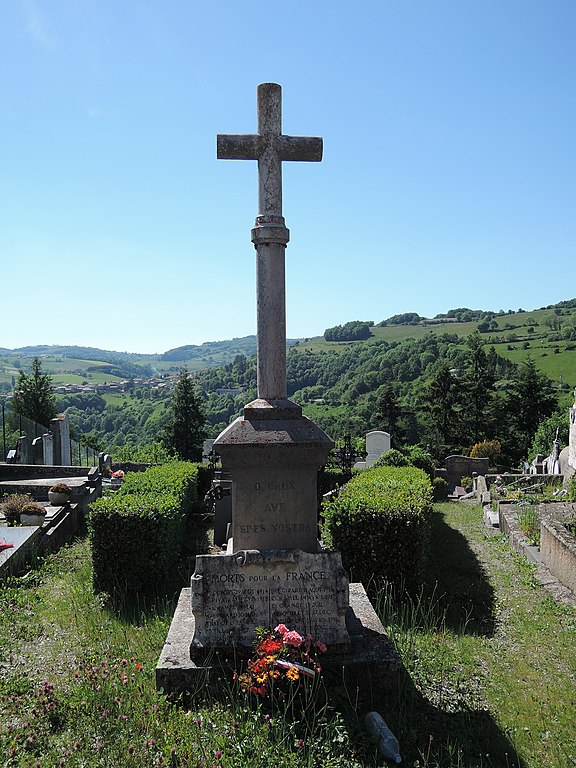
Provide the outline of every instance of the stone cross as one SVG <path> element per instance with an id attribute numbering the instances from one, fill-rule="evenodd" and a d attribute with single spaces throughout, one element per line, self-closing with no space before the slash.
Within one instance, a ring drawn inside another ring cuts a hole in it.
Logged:
<path id="1" fill-rule="evenodd" d="M 245 135 L 217 135 L 217 159 L 258 160 L 258 213 L 251 237 L 257 252 L 257 367 L 258 399 L 273 401 L 286 399 L 286 328 L 285 305 L 285 249 L 290 237 L 282 213 L 282 161 L 322 161 L 323 139 L 316 137 L 283 136 L 281 124 L 281 87 L 273 82 L 257 86 L 258 133 Z"/>

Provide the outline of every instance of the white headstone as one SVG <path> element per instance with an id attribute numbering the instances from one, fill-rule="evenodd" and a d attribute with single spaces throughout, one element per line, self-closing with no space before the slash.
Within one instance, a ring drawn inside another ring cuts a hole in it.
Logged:
<path id="1" fill-rule="evenodd" d="M 367 433 L 365 438 L 366 440 L 366 450 L 367 454 L 365 463 L 367 468 L 373 466 L 383 453 L 391 448 L 391 443 L 390 434 L 384 431 L 376 430 Z"/>

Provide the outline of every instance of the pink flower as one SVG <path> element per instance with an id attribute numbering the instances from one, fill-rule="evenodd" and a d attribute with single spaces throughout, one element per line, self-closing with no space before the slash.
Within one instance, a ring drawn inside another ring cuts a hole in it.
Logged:
<path id="1" fill-rule="evenodd" d="M 292 646 L 296 648 L 302 644 L 303 640 L 302 636 L 294 630 L 288 631 L 283 635 L 283 642 L 287 645 Z"/>
<path id="2" fill-rule="evenodd" d="M 323 653 L 327 651 L 327 645 L 320 641 L 316 641 L 315 645 L 317 649 L 320 653 Z"/>
<path id="3" fill-rule="evenodd" d="M 283 637 L 289 631 L 287 627 L 283 624 L 279 624 L 275 629 L 274 631 L 278 633 Z"/>

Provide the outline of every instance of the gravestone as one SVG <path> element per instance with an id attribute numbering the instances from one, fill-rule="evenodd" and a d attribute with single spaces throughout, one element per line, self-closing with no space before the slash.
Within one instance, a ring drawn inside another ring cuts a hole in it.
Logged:
<path id="1" fill-rule="evenodd" d="M 51 420 L 50 425 L 50 429 L 53 436 L 54 453 L 54 464 L 60 466 L 71 466 L 71 454 L 70 435 L 68 415 L 64 413 Z"/>
<path id="2" fill-rule="evenodd" d="M 53 437 L 52 433 L 46 433 L 42 435 L 43 461 L 44 465 L 54 465 L 54 444 Z"/>
<path id="3" fill-rule="evenodd" d="M 302 414 L 301 408 L 286 398 L 284 256 L 289 237 L 282 215 L 281 162 L 289 160 L 321 160 L 322 139 L 286 136 L 281 133 L 281 88 L 275 83 L 258 86 L 258 133 L 250 136 L 218 136 L 218 158 L 258 160 L 259 208 L 251 239 L 257 251 L 257 399 L 246 405 L 241 416 L 218 436 L 213 446 L 232 482 L 233 531 L 224 554 L 198 555 L 190 588 L 183 589 L 156 670 L 156 687 L 172 694 L 197 689 L 199 671 L 220 686 L 221 662 L 246 657 L 254 640 L 256 627 L 285 624 L 303 634 L 308 633 L 328 646 L 321 667 L 332 671 L 363 698 L 396 686 L 401 663 L 360 583 L 349 585 L 339 553 L 323 551 L 318 541 L 316 476 L 334 446 L 330 438 Z"/>
<path id="4" fill-rule="evenodd" d="M 484 476 L 488 474 L 489 466 L 489 459 L 482 457 L 469 457 L 461 455 L 452 455 L 445 458 L 445 463 L 446 479 L 451 490 L 460 485 L 462 477 L 472 477 L 473 473 Z"/>
<path id="5" fill-rule="evenodd" d="M 369 469 L 379 459 L 382 454 L 391 449 L 391 441 L 390 434 L 384 431 L 377 430 L 366 433 L 366 465 Z"/>
<path id="6" fill-rule="evenodd" d="M 221 456 L 223 470 L 229 473 L 232 481 L 232 535 L 225 555 L 201 555 L 196 558 L 196 568 L 191 584 L 195 631 L 191 650 L 252 644 L 256 627 L 289 622 L 300 632 L 308 632 L 328 643 L 340 645 L 350 642 L 344 619 L 348 605 L 348 584 L 338 552 L 320 552 L 317 518 L 317 473 L 334 445 L 327 435 L 302 414 L 302 409 L 286 397 L 286 348 L 284 256 L 289 237 L 282 213 L 281 165 L 283 160 L 321 160 L 322 140 L 318 138 L 284 136 L 281 130 L 281 87 L 275 84 L 264 84 L 258 87 L 258 134 L 245 136 L 218 135 L 218 157 L 224 159 L 258 159 L 259 194 L 257 219 L 251 235 L 257 256 L 257 399 L 246 405 L 242 416 L 220 434 L 212 446 Z"/>

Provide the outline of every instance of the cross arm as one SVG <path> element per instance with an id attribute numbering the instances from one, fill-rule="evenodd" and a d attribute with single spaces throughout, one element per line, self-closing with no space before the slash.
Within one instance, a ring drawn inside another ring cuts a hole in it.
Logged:
<path id="1" fill-rule="evenodd" d="M 278 137 L 278 151 L 280 158 L 284 161 L 306 161 L 321 162 L 323 153 L 323 139 L 319 137 L 307 137 L 283 135 Z"/>
<path id="2" fill-rule="evenodd" d="M 260 148 L 259 135 L 255 134 L 244 135 L 217 134 L 217 159 L 233 159 L 256 160 L 260 157 Z"/>

